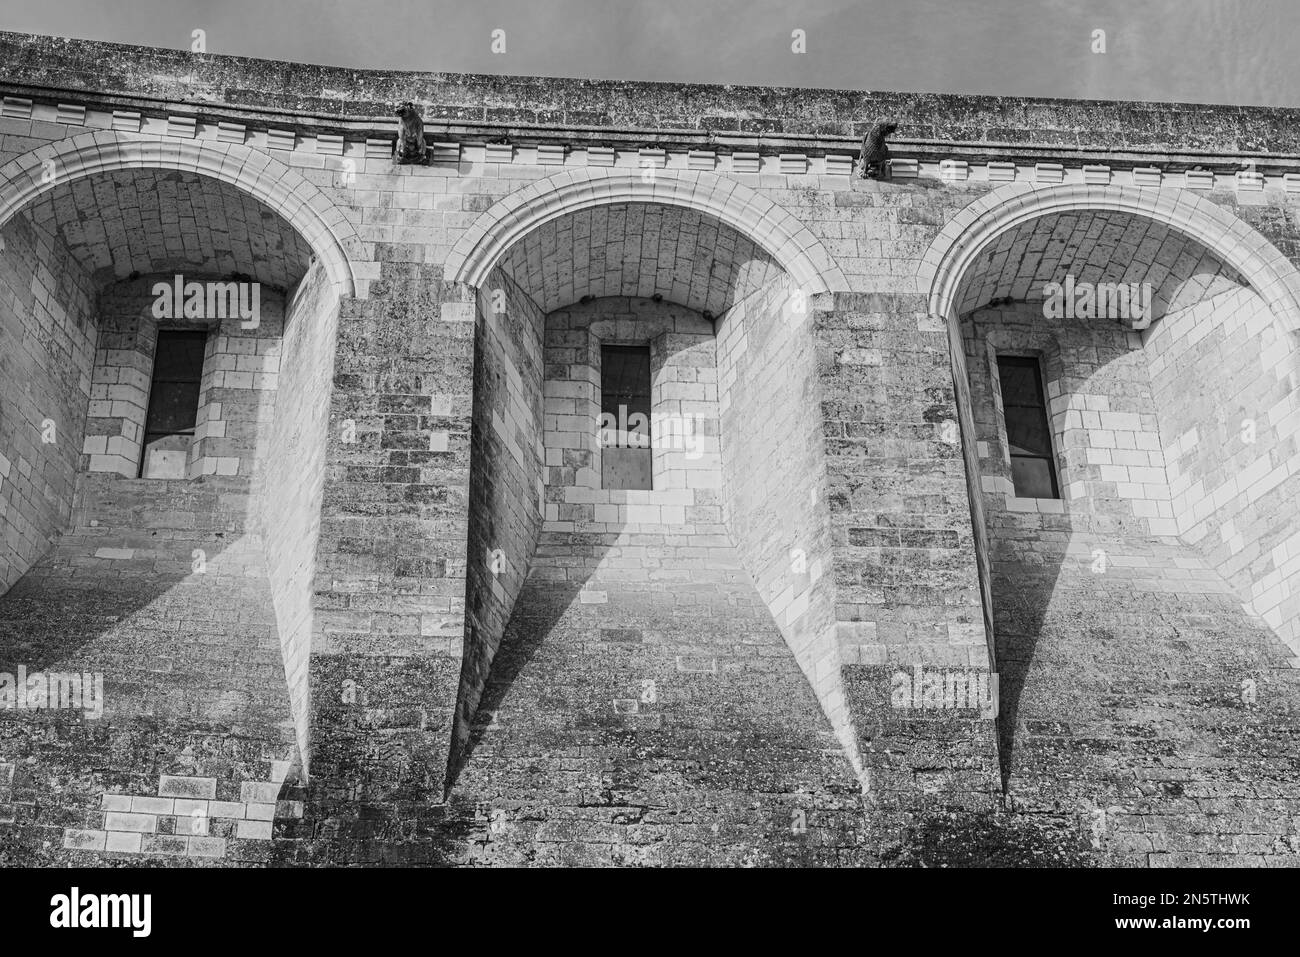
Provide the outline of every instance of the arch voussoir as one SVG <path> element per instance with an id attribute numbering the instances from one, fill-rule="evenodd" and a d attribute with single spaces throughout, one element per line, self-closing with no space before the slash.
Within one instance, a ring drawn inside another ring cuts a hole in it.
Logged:
<path id="1" fill-rule="evenodd" d="M 491 269 L 514 242 L 541 225 L 565 215 L 595 206 L 640 202 L 679 206 L 706 213 L 741 231 L 766 250 L 811 294 L 849 290 L 847 279 L 811 231 L 781 207 L 749 187 L 715 174 L 692 171 L 683 174 L 659 172 L 652 178 L 643 178 L 641 172 L 590 169 L 566 171 L 536 182 L 498 201 L 465 230 L 446 260 L 446 279 L 480 287 Z"/>
<path id="2" fill-rule="evenodd" d="M 285 164 L 252 148 L 228 143 L 214 144 L 160 140 L 141 134 L 93 131 L 40 147 L 0 167 L 6 183 L 0 190 L 0 228 L 36 197 L 60 184 L 101 173 L 127 169 L 162 168 L 196 173 L 226 182 L 260 200 L 281 215 L 308 241 L 342 295 L 353 295 L 356 281 L 345 244 L 356 235 L 346 218 L 327 217 L 336 207 L 321 190 Z M 51 159 L 55 162 L 54 176 L 42 175 Z"/>
<path id="3" fill-rule="evenodd" d="M 923 256 L 919 277 L 921 289 L 928 292 L 930 314 L 950 318 L 963 277 L 980 252 L 1000 234 L 1022 223 L 1046 215 L 1083 209 L 1101 209 L 1143 216 L 1163 224 L 1203 244 L 1243 277 L 1290 330 L 1300 327 L 1300 270 L 1251 226 L 1209 200 L 1181 190 L 1160 190 L 1076 184 L 1054 185 L 1027 191 L 1019 183 L 996 188 L 957 213 L 937 236 Z"/>

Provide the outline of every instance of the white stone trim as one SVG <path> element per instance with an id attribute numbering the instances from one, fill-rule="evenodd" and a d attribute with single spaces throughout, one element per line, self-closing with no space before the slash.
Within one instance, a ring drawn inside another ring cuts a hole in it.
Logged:
<path id="1" fill-rule="evenodd" d="M 319 133 L 315 139 L 315 153 L 329 155 L 342 155 L 344 151 L 344 138 L 341 134 Z"/>
<path id="2" fill-rule="evenodd" d="M 1158 187 L 1162 185 L 1163 171 L 1156 167 L 1140 167 L 1133 169 L 1131 174 L 1133 179 L 1134 185 L 1145 188 Z"/>
<path id="3" fill-rule="evenodd" d="M 952 159 L 945 159 L 939 162 L 939 174 L 941 179 L 950 182 L 965 182 L 969 177 L 969 164 L 966 160 Z"/>
<path id="4" fill-rule="evenodd" d="M 538 165 L 564 165 L 568 148 L 565 144 L 538 144 L 536 157 Z"/>
<path id="5" fill-rule="evenodd" d="M 111 128 L 116 131 L 120 132 L 139 133 L 142 125 L 141 113 L 129 111 L 115 111 L 112 115 Z"/>
<path id="6" fill-rule="evenodd" d="M 242 145 L 246 139 L 246 128 L 244 124 L 229 122 L 219 122 L 217 137 L 219 141 Z"/>
<path id="7" fill-rule="evenodd" d="M 167 120 L 166 133 L 170 136 L 190 139 L 195 138 L 197 131 L 197 120 L 194 116 L 168 115 Z"/>
<path id="8" fill-rule="evenodd" d="M 59 103 L 57 107 L 56 122 L 68 125 L 86 125 L 87 111 L 85 105 Z"/>
<path id="9" fill-rule="evenodd" d="M 1034 181 L 1041 183 L 1059 183 L 1063 181 L 1064 175 L 1064 169 L 1061 163 L 1039 163 L 1034 166 L 1035 172 Z"/>
<path id="10" fill-rule="evenodd" d="M 9 96 L 5 96 L 0 107 L 0 117 L 19 119 L 31 119 L 33 110 L 33 100 L 26 98 Z"/>
<path id="11" fill-rule="evenodd" d="M 1013 181 L 1017 179 L 1017 168 L 1015 164 L 1010 162 L 989 162 L 987 165 L 987 177 L 989 181 L 996 182 Z"/>
<path id="12" fill-rule="evenodd" d="M 267 139 L 266 143 L 267 149 L 292 150 L 296 148 L 297 139 L 296 132 L 276 129 L 267 129 L 266 134 Z"/>

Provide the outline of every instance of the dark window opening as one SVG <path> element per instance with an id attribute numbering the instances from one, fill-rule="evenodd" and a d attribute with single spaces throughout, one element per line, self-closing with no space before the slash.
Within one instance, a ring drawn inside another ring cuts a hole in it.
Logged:
<path id="1" fill-rule="evenodd" d="M 652 483 L 650 350 L 648 346 L 601 346 L 601 457 L 602 487 L 609 489 L 652 489 Z"/>
<path id="2" fill-rule="evenodd" d="M 189 439 L 195 432 L 207 332 L 159 330 L 157 340 L 148 406 L 145 420 L 141 474 L 155 471 L 150 465 L 150 451 L 174 456 L 179 453 L 182 466 Z M 168 471 L 174 474 L 174 464 Z"/>
<path id="3" fill-rule="evenodd" d="M 1016 498 L 1060 498 L 1058 483 L 1053 457 L 1050 427 L 1038 361 L 1030 357 L 998 356 L 998 365 L 1005 425 L 1011 460 L 1012 478 Z"/>

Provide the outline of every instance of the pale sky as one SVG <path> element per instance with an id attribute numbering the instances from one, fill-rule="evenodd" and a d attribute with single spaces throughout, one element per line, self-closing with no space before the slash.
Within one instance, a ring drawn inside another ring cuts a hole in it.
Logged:
<path id="1" fill-rule="evenodd" d="M 371 0 L 0 0 L 0 29 L 189 49 L 192 30 L 205 29 L 208 51 L 351 67 L 887 90 L 1300 106 L 1300 2 L 1293 0 L 772 0 Z M 792 30 L 805 30 L 807 53 L 792 53 Z M 506 53 L 491 52 L 491 33 L 505 30 Z M 1092 53 L 1093 30 L 1105 30 L 1106 53 Z"/>

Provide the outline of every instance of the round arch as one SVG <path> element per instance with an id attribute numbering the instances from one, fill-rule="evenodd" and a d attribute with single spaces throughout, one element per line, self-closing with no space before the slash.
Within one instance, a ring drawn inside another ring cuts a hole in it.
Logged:
<path id="1" fill-rule="evenodd" d="M 1237 270 L 1263 299 L 1286 331 L 1300 329 L 1300 271 L 1259 232 L 1215 203 L 1185 190 L 1161 190 L 1078 184 L 1038 187 L 1028 183 L 1013 183 L 991 191 L 961 210 L 934 239 L 922 260 L 919 291 L 928 293 L 929 312 L 951 322 L 961 281 L 982 250 L 999 235 L 1020 224 L 1048 214 L 1083 210 L 1109 210 L 1145 216 L 1195 239 Z"/>
<path id="2" fill-rule="evenodd" d="M 42 146 L 0 166 L 0 228 L 36 196 L 63 183 L 99 173 L 125 169 L 172 169 L 205 175 L 236 186 L 266 204 L 296 228 L 313 249 L 342 296 L 355 293 L 353 269 L 344 247 L 344 240 L 355 240 L 355 232 L 341 211 L 321 190 L 288 166 L 261 151 L 237 144 L 161 138 L 96 130 Z"/>
<path id="3" fill-rule="evenodd" d="M 1108 210 L 1144 216 L 1196 240 L 1236 270 L 1268 306 L 1281 330 L 1300 331 L 1300 270 L 1256 230 L 1225 209 L 1186 190 L 1072 184 L 1044 186 L 1019 181 L 991 190 L 958 212 L 931 242 L 919 266 L 917 292 L 928 296 L 928 314 L 947 328 L 958 416 L 991 662 L 996 666 L 989 548 L 983 513 L 983 493 L 962 337 L 956 310 L 961 283 L 981 252 L 998 236 L 1023 223 L 1048 214 L 1090 210 Z"/>
<path id="4" fill-rule="evenodd" d="M 847 280 L 813 233 L 786 210 L 748 186 L 712 173 L 697 171 L 656 171 L 652 178 L 643 177 L 641 171 L 592 168 L 571 170 L 541 179 L 503 198 L 479 216 L 462 235 L 447 258 L 445 278 L 479 287 L 505 251 L 536 227 L 571 212 L 602 205 L 633 202 L 654 203 L 686 207 L 710 214 L 748 236 L 773 256 L 808 294 L 849 290 Z"/>

